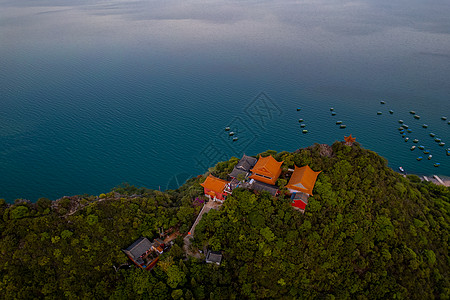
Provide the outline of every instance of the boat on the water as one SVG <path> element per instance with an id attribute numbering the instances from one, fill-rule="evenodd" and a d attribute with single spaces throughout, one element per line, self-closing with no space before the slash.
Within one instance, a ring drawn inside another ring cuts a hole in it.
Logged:
<path id="1" fill-rule="evenodd" d="M 415 139 L 414 138 L 413 143 L 418 143 L 420 141 L 417 139 Z"/>
<path id="2" fill-rule="evenodd" d="M 417 147 L 421 150 L 424 150 L 426 148 L 422 145 L 421 145 Z"/>
<path id="3" fill-rule="evenodd" d="M 440 165 L 440 163 L 436 163 L 435 162 L 434 167 L 439 167 Z"/>
<path id="4" fill-rule="evenodd" d="M 229 136 L 233 136 L 235 133 L 231 131 L 230 133 L 229 131 Z"/>
<path id="5" fill-rule="evenodd" d="M 337 121 L 336 122 L 337 125 L 342 124 L 342 121 L 339 120 Z"/>
<path id="6" fill-rule="evenodd" d="M 401 124 L 405 122 L 402 120 L 397 121 Z"/>
<path id="7" fill-rule="evenodd" d="M 406 137 L 405 140 L 406 143 L 409 139 L 409 137 Z"/>
<path id="8" fill-rule="evenodd" d="M 413 114 L 414 116 L 415 112 L 416 111 L 411 110 L 410 113 L 411 114 Z"/>
<path id="9" fill-rule="evenodd" d="M 379 111 L 378 110 L 377 115 L 381 115 L 382 113 L 383 112 Z"/>
<path id="10" fill-rule="evenodd" d="M 428 134 L 431 136 L 429 137 L 435 137 L 435 134 L 433 133 Z"/>
<path id="11" fill-rule="evenodd" d="M 420 119 L 420 116 L 418 115 L 414 115 L 415 120 L 416 119 Z"/>
<path id="12" fill-rule="evenodd" d="M 427 128 L 429 126 L 427 124 L 423 124 L 422 126 L 423 128 Z"/>
<path id="13" fill-rule="evenodd" d="M 419 162 L 420 161 L 424 158 L 421 156 L 420 156 L 416 158 Z"/>
<path id="14" fill-rule="evenodd" d="M 333 111 L 335 109 L 332 107 L 331 106 L 330 111 Z"/>
<path id="15" fill-rule="evenodd" d="M 304 119 L 299 119 L 298 122 L 300 123 L 304 122 Z"/>
<path id="16" fill-rule="evenodd" d="M 301 108 L 297 108 L 297 111 L 301 111 Z"/>
<path id="17" fill-rule="evenodd" d="M 225 131 L 229 131 L 230 129 L 230 127 L 225 127 Z"/>
<path id="18" fill-rule="evenodd" d="M 238 137 L 234 137 L 233 139 L 233 143 L 234 142 L 238 140 Z"/>
<path id="19" fill-rule="evenodd" d="M 392 114 L 395 112 L 393 110 L 389 110 L 389 113 Z"/>
<path id="20" fill-rule="evenodd" d="M 435 142 L 440 143 L 441 141 L 441 139 L 439 138 L 435 138 L 435 140 L 434 138 Z"/>
<path id="21" fill-rule="evenodd" d="M 412 133 L 412 130 L 411 129 L 407 129 L 408 134 L 409 133 Z"/>
<path id="22" fill-rule="evenodd" d="M 337 113 L 333 111 L 331 114 L 333 116 L 337 115 L 335 114 Z"/>
<path id="23" fill-rule="evenodd" d="M 424 150 L 423 153 L 425 154 L 429 154 L 431 152 L 428 150 Z"/>
<path id="24" fill-rule="evenodd" d="M 403 174 L 405 172 L 402 166 L 400 166 L 399 169 Z"/>
<path id="25" fill-rule="evenodd" d="M 443 142 L 441 142 L 440 141 L 439 146 L 444 146 L 446 144 Z"/>
<path id="26" fill-rule="evenodd" d="M 446 116 L 442 116 L 441 119 L 445 121 L 446 119 L 447 121 L 447 117 Z"/>
<path id="27" fill-rule="evenodd" d="M 346 128 L 346 125 L 342 124 L 340 126 L 341 130 L 342 129 Z"/>
<path id="28" fill-rule="evenodd" d="M 428 160 L 431 160 L 432 156 L 433 155 L 429 155 L 428 158 Z"/>
<path id="29" fill-rule="evenodd" d="M 305 130 L 302 130 L 303 135 L 304 134 L 308 133 L 308 130 L 304 129 Z"/>
<path id="30" fill-rule="evenodd" d="M 408 125 L 404 124 L 400 127 L 406 128 L 404 129 L 408 129 L 410 127 Z"/>
<path id="31" fill-rule="evenodd" d="M 381 104 L 385 104 L 385 101 L 380 101 Z"/>
<path id="32" fill-rule="evenodd" d="M 303 123 L 299 125 L 301 126 L 299 127 L 303 128 L 307 125 Z"/>
<path id="33" fill-rule="evenodd" d="M 416 149 L 416 146 L 414 145 L 409 149 L 412 151 Z"/>
<path id="34" fill-rule="evenodd" d="M 447 149 L 446 151 L 446 155 L 449 156 L 450 156 L 450 149 Z"/>

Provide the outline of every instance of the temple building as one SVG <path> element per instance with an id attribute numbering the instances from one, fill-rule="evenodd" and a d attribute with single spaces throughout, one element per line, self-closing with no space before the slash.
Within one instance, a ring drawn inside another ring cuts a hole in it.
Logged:
<path id="1" fill-rule="evenodd" d="M 345 145 L 352 146 L 356 139 L 357 138 L 352 137 L 351 133 L 348 137 L 346 135 L 345 137 L 344 135 Z"/>
<path id="2" fill-rule="evenodd" d="M 238 163 L 233 169 L 233 171 L 228 175 L 232 178 L 236 178 L 236 179 L 240 176 L 244 179 L 250 175 L 251 171 L 250 171 L 255 165 L 257 161 L 257 159 L 255 158 L 244 154 L 240 161 Z"/>
<path id="3" fill-rule="evenodd" d="M 146 237 L 142 237 L 137 239 L 133 244 L 123 251 L 133 262 L 137 266 L 143 269 L 147 270 L 151 270 L 156 264 L 159 259 L 159 255 L 163 253 L 164 246 L 163 241 L 159 239 L 155 239 L 152 244 Z"/>
<path id="4" fill-rule="evenodd" d="M 227 194 L 225 191 L 225 189 L 229 183 L 230 182 L 215 177 L 209 174 L 205 181 L 200 185 L 204 187 L 204 192 L 207 197 L 212 200 L 215 201 L 223 202 L 225 199 Z"/>
<path id="5" fill-rule="evenodd" d="M 286 187 L 292 194 L 291 198 L 293 201 L 292 206 L 299 209 L 303 211 L 308 203 L 308 199 L 312 194 L 312 193 L 317 177 L 321 171 L 315 172 L 308 166 L 299 167 L 295 166 L 295 169 Z"/>
<path id="6" fill-rule="evenodd" d="M 253 168 L 250 170 L 252 174 L 249 178 L 271 185 L 274 185 L 276 181 L 280 175 L 282 170 L 281 166 L 284 162 L 279 162 L 270 155 L 266 157 L 260 157 Z"/>

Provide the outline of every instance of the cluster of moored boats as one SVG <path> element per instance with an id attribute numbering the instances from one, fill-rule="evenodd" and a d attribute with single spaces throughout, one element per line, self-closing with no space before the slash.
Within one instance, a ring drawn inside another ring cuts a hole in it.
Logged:
<path id="1" fill-rule="evenodd" d="M 225 131 L 228 132 L 228 136 L 233 139 L 231 140 L 234 142 L 238 140 L 238 137 L 234 136 L 237 134 L 233 131 L 229 131 L 232 129 L 229 127 L 225 127 Z"/>
<path id="2" fill-rule="evenodd" d="M 407 142 L 411 139 L 405 135 L 408 133 L 412 133 L 412 131 L 406 123 L 402 120 L 397 121 L 401 124 L 398 130 L 405 142 Z M 427 159 L 430 160 L 434 157 L 430 154 L 430 150 L 424 148 L 426 147 L 422 145 L 418 146 L 414 145 L 410 147 L 411 152 L 417 148 L 423 151 L 423 153 L 427 155 Z M 440 138 L 436 137 L 436 134 L 431 132 L 429 134 L 439 146 L 443 147 L 446 144 Z M 419 120 L 420 116 L 414 111 L 410 111 L 410 114 L 414 116 L 414 119 Z M 413 139 L 412 142 L 416 144 L 419 143 L 419 139 Z M 446 151 L 447 156 L 450 156 L 450 148 L 447 148 Z M 444 121 L 448 120 L 447 117 L 443 116 L 440 118 Z M 420 162 L 423 158 L 421 155 L 416 158 Z M 422 128 L 427 129 L 428 125 L 423 123 Z M 439 167 L 441 163 L 434 163 L 434 167 Z M 381 104 L 385 104 L 385 102 L 381 100 Z M 450 120 L 448 123 L 450 126 Z"/>
<path id="3" fill-rule="evenodd" d="M 309 130 L 305 129 L 306 125 L 304 122 L 304 119 L 300 118 L 298 121 L 300 124 L 301 129 L 303 134 L 305 134 L 309 132 L 307 131 Z M 297 111 L 301 111 L 301 108 L 297 108 Z"/>

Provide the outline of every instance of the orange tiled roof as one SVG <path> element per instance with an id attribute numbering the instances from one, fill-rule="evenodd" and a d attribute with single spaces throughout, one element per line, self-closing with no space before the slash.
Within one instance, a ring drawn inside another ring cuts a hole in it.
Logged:
<path id="1" fill-rule="evenodd" d="M 300 168 L 296 166 L 288 184 L 285 186 L 289 189 L 300 191 L 311 195 L 318 175 L 322 171 L 315 172 L 307 165 Z"/>
<path id="2" fill-rule="evenodd" d="M 270 177 L 272 177 L 276 176 L 279 172 L 281 168 L 281 166 L 283 162 L 279 162 L 276 160 L 270 155 L 266 157 L 260 157 L 255 165 L 251 171 L 255 173 L 256 173 Z"/>
<path id="3" fill-rule="evenodd" d="M 352 137 L 351 133 L 348 137 L 346 136 L 344 136 L 344 139 L 347 144 L 353 144 L 351 143 L 355 142 L 356 138 Z"/>
<path id="4" fill-rule="evenodd" d="M 229 182 L 215 177 L 211 175 L 208 175 L 208 176 L 204 182 L 200 184 L 204 187 L 217 193 L 218 194 L 222 193 L 227 183 L 229 183 Z"/>

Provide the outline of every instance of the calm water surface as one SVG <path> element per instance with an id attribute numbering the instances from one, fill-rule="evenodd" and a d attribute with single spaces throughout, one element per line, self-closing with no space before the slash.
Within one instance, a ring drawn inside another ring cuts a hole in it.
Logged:
<path id="1" fill-rule="evenodd" d="M 72 1 L 68 3 L 57 1 L 0 0 L 0 196 L 10 201 L 20 197 L 34 201 L 40 197 L 55 199 L 65 195 L 103 193 L 123 182 L 158 189 L 175 188 L 188 177 L 203 173 L 217 161 L 245 153 L 251 155 L 268 149 L 292 151 L 316 143 L 332 143 L 351 133 L 363 147 L 376 151 L 387 158 L 392 169 L 402 165 L 409 173 L 450 175 L 450 157 L 444 153 L 450 145 L 450 125 L 440 119 L 444 114 L 450 119 L 450 5 L 447 1 L 434 1 L 432 5 L 416 1 L 320 1 L 210 2 L 206 4 L 200 1 Z M 398 132 L 398 119 L 403 119 L 412 131 L 406 144 Z M 414 137 L 432 153 L 433 159 L 429 161 L 418 149 L 410 151 Z M 230 125 L 239 139 L 233 142 L 223 130 Z M 442 148 L 428 136 L 432 131 L 447 144 Z M 298 118 L 303 118 L 309 134 L 301 134 Z M 334 123 L 341 119 L 348 128 L 340 130 Z M 408 113 L 413 109 L 421 118 L 416 120 Z M 336 110 L 336 116 L 330 116 L 330 106 Z M 415 160 L 420 154 L 425 160 Z M 439 169 L 432 165 L 441 162 Z"/>

